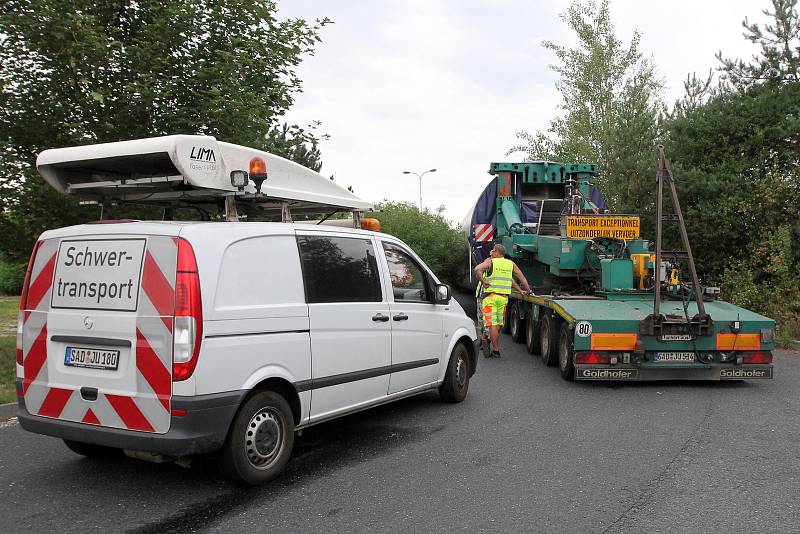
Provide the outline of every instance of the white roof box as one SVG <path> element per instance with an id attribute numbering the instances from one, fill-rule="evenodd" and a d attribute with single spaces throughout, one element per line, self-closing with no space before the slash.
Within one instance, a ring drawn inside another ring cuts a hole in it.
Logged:
<path id="1" fill-rule="evenodd" d="M 262 151 L 218 141 L 212 136 L 173 135 L 160 137 L 46 150 L 39 154 L 37 161 L 38 171 L 50 185 L 62 193 L 74 195 L 86 200 L 185 205 L 216 201 L 221 197 L 233 195 L 260 204 L 287 202 L 297 211 L 319 209 L 330 207 L 345 210 L 368 210 L 373 206 L 321 174 L 281 157 Z M 264 158 L 269 178 L 262 184 L 261 195 L 254 196 L 255 188 L 252 180 L 241 193 L 230 183 L 230 171 L 249 170 L 250 159 L 255 156 Z"/>

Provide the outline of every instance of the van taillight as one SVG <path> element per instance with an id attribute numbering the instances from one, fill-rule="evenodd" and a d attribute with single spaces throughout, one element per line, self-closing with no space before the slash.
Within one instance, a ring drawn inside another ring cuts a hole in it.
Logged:
<path id="1" fill-rule="evenodd" d="M 25 273 L 19 307 L 16 341 L 16 363 L 23 366 L 23 325 L 25 317 L 25 311 L 27 307 L 27 303 L 30 281 L 32 270 L 38 250 L 43 241 L 37 241 L 34 246 Z"/>
<path id="2" fill-rule="evenodd" d="M 203 329 L 202 307 L 199 278 L 195 255 L 189 242 L 178 237 L 177 270 L 175 288 L 175 313 L 173 325 L 173 381 L 180 381 L 188 379 L 193 373 L 196 367 L 202 339 Z"/>
<path id="3" fill-rule="evenodd" d="M 771 352 L 754 351 L 752 352 L 746 352 L 742 353 L 742 363 L 747 364 L 769 364 L 773 362 L 773 358 Z"/>
<path id="4" fill-rule="evenodd" d="M 610 364 L 610 354 L 596 351 L 591 351 L 589 352 L 576 352 L 574 358 L 575 364 Z"/>

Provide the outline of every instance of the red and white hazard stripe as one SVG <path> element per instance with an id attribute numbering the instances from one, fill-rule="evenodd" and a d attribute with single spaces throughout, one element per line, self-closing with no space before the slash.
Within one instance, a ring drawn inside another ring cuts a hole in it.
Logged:
<path id="1" fill-rule="evenodd" d="M 48 338 L 47 315 L 50 310 L 50 297 L 59 239 L 48 239 L 37 244 L 31 272 L 26 305 L 21 317 L 23 321 L 21 355 L 22 392 L 27 410 L 32 414 L 75 422 L 139 431 L 162 433 L 168 431 L 171 418 L 170 403 L 172 392 L 172 338 L 177 250 L 176 240 L 168 236 L 149 236 L 143 266 L 135 335 L 131 349 L 136 365 L 136 395 L 126 395 L 100 391 L 95 401 L 85 401 L 77 389 L 51 387 L 48 379 L 47 352 Z"/>
<path id="2" fill-rule="evenodd" d="M 492 224 L 475 224 L 473 231 L 474 238 L 476 242 L 487 242 L 492 241 L 494 237 Z"/>

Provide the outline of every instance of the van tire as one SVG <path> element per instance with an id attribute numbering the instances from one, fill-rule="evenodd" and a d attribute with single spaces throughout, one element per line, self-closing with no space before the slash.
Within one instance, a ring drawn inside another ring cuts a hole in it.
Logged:
<path id="1" fill-rule="evenodd" d="M 224 446 L 219 457 L 219 466 L 222 473 L 228 478 L 236 482 L 248 485 L 260 485 L 277 477 L 284 469 L 291 455 L 294 441 L 294 421 L 291 409 L 284 397 L 272 391 L 261 391 L 254 394 L 244 402 L 237 413 Z"/>
<path id="2" fill-rule="evenodd" d="M 457 343 L 451 354 L 443 383 L 438 390 L 442 401 L 455 403 L 463 401 L 467 394 L 469 386 L 470 372 L 469 354 L 465 346 L 461 343 Z"/>
<path id="3" fill-rule="evenodd" d="M 65 445 L 74 453 L 90 458 L 110 458 L 122 455 L 122 450 L 117 448 L 110 447 L 87 443 L 64 439 Z"/>

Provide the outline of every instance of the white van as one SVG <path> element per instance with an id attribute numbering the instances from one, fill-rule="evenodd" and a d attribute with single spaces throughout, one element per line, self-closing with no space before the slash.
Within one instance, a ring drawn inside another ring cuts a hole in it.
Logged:
<path id="1" fill-rule="evenodd" d="M 444 401 L 463 401 L 476 368 L 475 327 L 448 290 L 406 244 L 389 235 L 362 230 L 287 223 L 244 223 L 105 221 L 44 232 L 37 243 L 30 261 L 21 304 L 17 365 L 20 425 L 28 431 L 63 438 L 71 450 L 91 457 L 125 449 L 130 455 L 176 458 L 220 450 L 222 472 L 243 483 L 258 484 L 275 477 L 288 462 L 296 430 L 340 416 L 437 388 Z"/>

